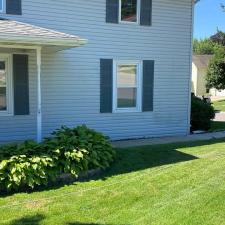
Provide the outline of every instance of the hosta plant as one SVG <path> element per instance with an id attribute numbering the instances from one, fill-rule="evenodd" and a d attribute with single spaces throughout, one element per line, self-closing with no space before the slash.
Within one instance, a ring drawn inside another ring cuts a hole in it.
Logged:
<path id="1" fill-rule="evenodd" d="M 32 141 L 27 141 L 21 144 L 15 144 L 4 146 L 0 148 L 0 190 L 7 191 L 16 190 L 27 187 L 32 189 L 38 186 L 47 184 L 51 181 L 56 179 L 60 174 L 69 173 L 77 178 L 80 173 L 94 169 L 107 169 L 115 158 L 115 152 L 110 144 L 109 139 L 102 134 L 95 131 L 84 126 L 78 126 L 80 127 L 72 128 L 63 127 L 60 129 L 55 131 L 50 138 L 45 139 L 42 143 L 38 144 Z"/>

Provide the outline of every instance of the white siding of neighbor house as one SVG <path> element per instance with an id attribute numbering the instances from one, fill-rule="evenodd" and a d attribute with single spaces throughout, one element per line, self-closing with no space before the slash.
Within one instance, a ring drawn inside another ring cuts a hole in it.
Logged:
<path id="1" fill-rule="evenodd" d="M 192 63 L 192 93 L 196 94 L 194 95 L 197 96 L 197 86 L 198 74 L 198 70 L 194 63 Z"/>
<path id="2" fill-rule="evenodd" d="M 207 69 L 203 68 L 197 68 L 195 64 L 193 62 L 192 65 L 192 92 L 197 96 L 202 96 L 206 94 L 206 79 Z"/>
<path id="3" fill-rule="evenodd" d="M 198 72 L 197 88 L 197 96 L 201 96 L 206 94 L 206 79 L 207 69 L 199 69 Z"/>
<path id="4" fill-rule="evenodd" d="M 74 0 L 55 1 L 51 0 L 23 0 L 23 16 L 7 16 L 10 18 L 48 28 L 80 36 L 89 40 L 88 44 L 82 47 L 55 53 L 43 53 L 42 80 L 43 110 L 43 130 L 45 136 L 62 125 L 73 126 L 85 124 L 102 132 L 114 139 L 120 139 L 178 135 L 186 135 L 188 131 L 189 103 L 191 67 L 190 63 L 192 20 L 192 0 L 153 0 L 153 23 L 152 27 L 141 26 L 132 24 L 110 24 L 105 22 L 105 0 L 94 0 L 90 1 Z M 155 60 L 154 112 L 134 113 L 100 114 L 100 58 L 112 58 L 116 60 L 142 60 L 146 59 Z M 35 57 L 31 53 L 30 62 L 30 101 L 31 115 L 27 116 L 0 117 L 0 142 L 25 139 L 36 138 L 36 74 Z"/>
<path id="5" fill-rule="evenodd" d="M 210 89 L 210 95 L 213 97 L 219 97 L 224 98 L 225 96 L 225 90 L 219 90 L 212 88 L 214 89 Z"/>

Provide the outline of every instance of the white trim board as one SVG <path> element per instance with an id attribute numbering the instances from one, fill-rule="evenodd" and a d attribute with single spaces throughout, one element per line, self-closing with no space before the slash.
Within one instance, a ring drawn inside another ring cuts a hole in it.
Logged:
<path id="1" fill-rule="evenodd" d="M 142 72 L 143 74 L 142 67 L 142 61 L 140 60 L 114 60 L 113 63 L 113 113 L 118 113 L 137 112 L 141 112 L 142 106 L 142 81 L 143 77 Z M 136 84 L 137 92 L 137 106 L 134 108 L 118 108 L 117 105 L 117 88 L 118 90 L 117 83 L 117 70 L 119 65 L 137 65 L 137 86 Z"/>
<path id="2" fill-rule="evenodd" d="M 140 13 L 141 9 L 141 4 L 140 0 L 137 0 L 137 7 L 136 12 L 137 20 L 136 22 L 124 21 L 122 19 L 121 9 L 122 7 L 122 0 L 119 0 L 119 16 L 118 14 L 119 18 L 119 23 L 124 24 L 134 24 L 139 25 L 140 23 L 140 17 L 141 11 Z"/>
<path id="3" fill-rule="evenodd" d="M 12 116 L 13 114 L 13 85 L 12 68 L 12 54 L 0 54 L 0 61 L 5 61 L 6 75 L 6 98 L 7 110 L 5 111 L 0 111 L 0 116 Z"/>

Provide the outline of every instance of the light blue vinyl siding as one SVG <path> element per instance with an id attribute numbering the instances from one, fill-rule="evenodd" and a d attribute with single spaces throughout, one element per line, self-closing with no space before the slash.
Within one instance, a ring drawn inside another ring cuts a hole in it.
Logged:
<path id="1" fill-rule="evenodd" d="M 94 0 L 90 1 L 76 0 L 53 1 L 37 0 L 23 0 L 23 16 L 6 16 L 10 18 L 80 36 L 89 40 L 88 44 L 82 47 L 55 53 L 43 53 L 42 80 L 43 116 L 43 126 L 44 136 L 48 135 L 55 129 L 62 125 L 73 126 L 84 124 L 103 132 L 113 139 L 120 139 L 178 135 L 187 135 L 188 125 L 189 90 L 190 72 L 191 37 L 192 15 L 191 0 L 153 0 L 153 9 L 152 26 L 148 27 L 131 24 L 110 24 L 105 22 L 105 0 Z M 154 108 L 154 112 L 141 113 L 100 114 L 100 58 L 113 58 L 117 60 L 155 60 Z M 36 137 L 36 76 L 35 55 L 31 53 L 29 65 L 30 75 L 30 106 L 31 116 L 0 117 L 0 142 L 14 140 L 31 139 Z"/>

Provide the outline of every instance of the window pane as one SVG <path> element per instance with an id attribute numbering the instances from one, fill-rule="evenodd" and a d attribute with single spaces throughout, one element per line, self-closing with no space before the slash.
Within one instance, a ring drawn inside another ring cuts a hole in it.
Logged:
<path id="1" fill-rule="evenodd" d="M 121 0 L 121 20 L 124 21 L 133 22 L 137 22 L 137 0 Z"/>
<path id="2" fill-rule="evenodd" d="M 0 11 L 3 11 L 3 0 L 0 0 Z"/>
<path id="3" fill-rule="evenodd" d="M 136 85 L 137 66 L 135 65 L 121 65 L 119 66 L 118 67 L 118 79 L 117 83 L 118 87 L 135 87 Z"/>
<path id="4" fill-rule="evenodd" d="M 136 107 L 136 103 L 137 89 L 135 88 L 118 88 L 118 98 L 117 107 L 120 108 L 132 108 Z"/>
<path id="5" fill-rule="evenodd" d="M 5 62 L 1 61 L 0 62 L 0 86 L 5 86 L 6 85 L 6 81 L 5 66 Z"/>
<path id="6" fill-rule="evenodd" d="M 6 87 L 0 87 L 0 111 L 4 111 L 7 110 L 6 99 Z"/>
<path id="7" fill-rule="evenodd" d="M 0 70 L 5 70 L 5 62 L 4 61 L 0 61 Z"/>

